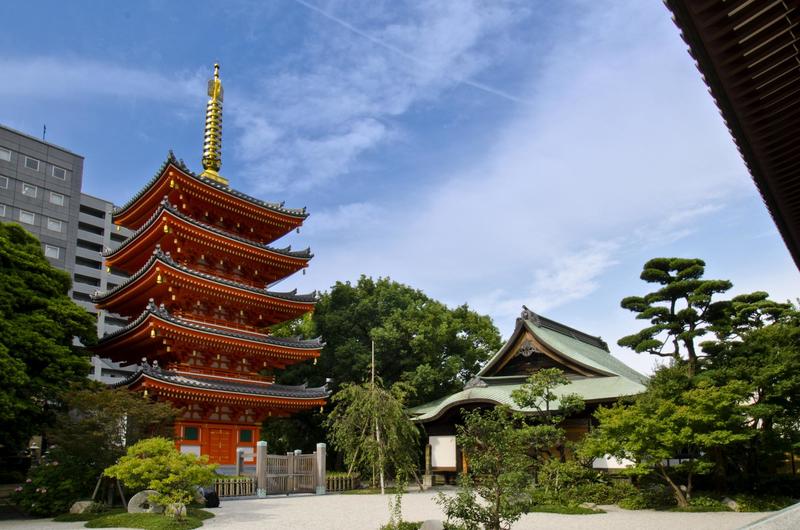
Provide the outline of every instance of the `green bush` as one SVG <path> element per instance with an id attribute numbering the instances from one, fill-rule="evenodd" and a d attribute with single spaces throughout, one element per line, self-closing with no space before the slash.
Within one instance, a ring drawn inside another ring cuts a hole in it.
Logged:
<path id="1" fill-rule="evenodd" d="M 719 500 L 715 498 L 703 495 L 693 495 L 689 501 L 689 506 L 688 510 L 685 508 L 681 511 L 706 511 L 710 512 L 721 511 L 731 511 L 730 508 Z"/>
<path id="2" fill-rule="evenodd" d="M 380 527 L 380 530 L 417 530 L 422 527 L 422 522 L 401 521 L 401 522 L 394 524 L 386 524 Z"/>
<path id="3" fill-rule="evenodd" d="M 69 460 L 63 461 L 53 460 L 31 468 L 27 479 L 21 486 L 17 487 L 11 498 L 20 510 L 27 514 L 35 516 L 51 516 L 68 511 L 72 504 L 87 492 L 87 484 L 94 477 L 88 476 L 85 469 Z"/>
<path id="4" fill-rule="evenodd" d="M 215 478 L 216 465 L 207 465 L 207 458 L 179 452 L 172 441 L 165 438 L 153 438 L 143 440 L 130 447 L 125 455 L 114 465 L 105 470 L 105 475 L 116 478 L 132 490 L 152 489 L 158 492 L 151 501 L 161 505 L 176 503 L 187 505 L 195 499 L 198 487 L 211 484 Z"/>
<path id="5" fill-rule="evenodd" d="M 579 464 L 573 461 L 563 463 L 556 460 L 550 460 L 543 465 L 537 475 L 537 484 L 531 495 L 531 501 L 533 505 L 547 505 L 576 506 L 582 503 L 587 502 L 598 504 L 614 504 L 635 493 L 636 489 L 626 480 L 614 479 L 606 473 L 597 471 Z"/>
<path id="6" fill-rule="evenodd" d="M 738 494 L 732 498 L 737 504 L 737 511 L 742 512 L 752 512 L 773 511 L 782 509 L 796 502 L 792 498 L 784 496 L 766 495 Z"/>
<path id="7" fill-rule="evenodd" d="M 621 508 L 630 510 L 651 509 L 661 509 L 671 507 L 675 505 L 675 500 L 670 491 L 663 485 L 659 483 L 643 483 L 638 489 L 634 488 L 633 493 L 620 500 L 618 504 Z"/>
<path id="8" fill-rule="evenodd" d="M 650 507 L 647 500 L 645 496 L 638 492 L 623 499 L 618 503 L 619 507 L 628 510 L 639 510 L 651 508 Z"/>

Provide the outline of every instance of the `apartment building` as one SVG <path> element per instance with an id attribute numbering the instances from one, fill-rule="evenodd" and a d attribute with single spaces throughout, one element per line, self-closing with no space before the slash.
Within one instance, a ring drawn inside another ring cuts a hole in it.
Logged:
<path id="1" fill-rule="evenodd" d="M 70 295 L 78 304 L 97 317 L 97 332 L 99 337 L 126 324 L 125 319 L 96 309 L 90 298 L 92 291 L 111 288 L 125 280 L 126 274 L 104 268 L 100 253 L 106 248 L 114 248 L 130 234 L 126 229 L 117 229 L 111 222 L 113 204 L 108 201 L 81 193 L 84 157 L 64 148 L 0 125 L 0 221 L 17 222 L 40 239 L 45 255 L 52 265 L 68 272 L 74 281 Z M 94 357 L 92 378 L 107 382 L 126 375 L 132 370 Z"/>

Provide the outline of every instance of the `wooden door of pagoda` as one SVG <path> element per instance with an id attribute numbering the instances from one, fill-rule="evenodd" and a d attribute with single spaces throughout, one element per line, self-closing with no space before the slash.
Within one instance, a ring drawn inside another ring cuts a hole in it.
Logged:
<path id="1" fill-rule="evenodd" d="M 209 431 L 209 438 L 208 453 L 210 462 L 220 464 L 233 464 L 233 449 L 232 445 L 233 439 L 233 430 L 224 428 L 211 428 Z"/>

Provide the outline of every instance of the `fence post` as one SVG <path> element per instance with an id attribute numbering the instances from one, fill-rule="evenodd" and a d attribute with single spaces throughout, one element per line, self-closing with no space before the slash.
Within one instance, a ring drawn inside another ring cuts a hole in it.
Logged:
<path id="1" fill-rule="evenodd" d="M 316 467 L 317 477 L 315 477 L 316 485 L 316 495 L 324 495 L 326 492 L 326 443 L 318 443 L 316 447 Z"/>
<path id="2" fill-rule="evenodd" d="M 243 466 L 244 454 L 243 456 L 244 448 L 236 448 L 236 463 L 235 471 L 236 477 L 242 477 Z"/>
<path id="3" fill-rule="evenodd" d="M 287 481 L 286 494 L 288 495 L 294 491 L 294 486 L 295 482 L 294 478 L 295 468 L 295 461 L 294 457 L 295 453 L 292 451 L 287 452 Z"/>
<path id="4" fill-rule="evenodd" d="M 257 496 L 261 498 L 266 497 L 267 483 L 267 441 L 257 441 L 256 458 Z"/>

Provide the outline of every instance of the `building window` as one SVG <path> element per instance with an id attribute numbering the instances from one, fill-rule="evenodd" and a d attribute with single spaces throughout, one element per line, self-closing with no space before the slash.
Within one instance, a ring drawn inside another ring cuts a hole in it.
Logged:
<path id="1" fill-rule="evenodd" d="M 95 217 L 99 219 L 105 219 L 106 214 L 105 211 L 96 209 L 82 204 L 79 209 L 81 213 L 83 213 Z"/>
<path id="2" fill-rule="evenodd" d="M 53 166 L 52 169 L 52 176 L 59 179 L 64 180 L 66 179 L 66 170 L 63 168 L 57 166 Z"/>
<path id="3" fill-rule="evenodd" d="M 77 239 L 77 247 L 82 248 L 100 253 L 103 251 L 103 245 L 95 243 L 81 239 Z"/>
<path id="4" fill-rule="evenodd" d="M 6 161 L 10 161 L 11 159 L 11 151 L 8 149 L 0 147 L 0 160 Z"/>
<path id="5" fill-rule="evenodd" d="M 62 232 L 63 225 L 62 221 L 56 219 L 48 218 L 47 221 L 47 228 L 52 231 L 61 232 Z"/>
<path id="6" fill-rule="evenodd" d="M 8 184 L 9 182 L 8 177 L 2 176 L 0 176 L 0 188 L 6 189 L 7 187 L 8 189 Z"/>
<path id="7" fill-rule="evenodd" d="M 58 259 L 60 256 L 60 248 L 55 246 L 47 245 L 45 245 L 45 251 L 44 249 L 45 256 L 49 258 Z"/>
<path id="8" fill-rule="evenodd" d="M 103 227 L 96 226 L 83 222 L 79 222 L 78 227 L 79 231 L 87 232 L 102 236 L 104 233 Z"/>
<path id="9" fill-rule="evenodd" d="M 79 256 L 75 258 L 75 264 L 94 269 L 100 270 L 102 269 L 102 265 L 100 261 L 93 260 L 85 258 Z"/>
<path id="10" fill-rule="evenodd" d="M 78 274 L 74 274 L 74 278 L 75 282 L 87 285 L 98 287 L 100 286 L 100 279 L 98 278 L 89 277 L 84 275 Z"/>
<path id="11" fill-rule="evenodd" d="M 39 160 L 25 156 L 25 167 L 33 170 L 38 171 L 39 169 L 40 164 Z"/>
<path id="12" fill-rule="evenodd" d="M 75 300 L 87 302 L 92 302 L 92 298 L 89 294 L 77 291 L 74 291 L 71 297 Z"/>
<path id="13" fill-rule="evenodd" d="M 194 426 L 184 426 L 183 431 L 183 440 L 199 440 L 199 428 Z"/>
<path id="14" fill-rule="evenodd" d="M 252 442 L 253 436 L 253 431 L 248 429 L 249 430 L 240 430 L 239 433 L 239 441 L 242 442 Z"/>
<path id="15" fill-rule="evenodd" d="M 54 192 L 50 192 L 50 203 L 61 206 L 63 206 L 65 202 L 65 198 L 63 194 L 58 193 Z"/>
<path id="16" fill-rule="evenodd" d="M 27 183 L 23 183 L 22 186 L 22 194 L 26 196 L 35 198 L 37 195 L 37 187 L 33 185 Z"/>
<path id="17" fill-rule="evenodd" d="M 35 214 L 31 212 L 20 210 L 19 214 L 19 218 L 20 222 L 33 225 L 35 222 Z"/>
<path id="18" fill-rule="evenodd" d="M 6 205 L 2 204 L 0 204 L 0 217 L 5 217 L 6 215 Z"/>

